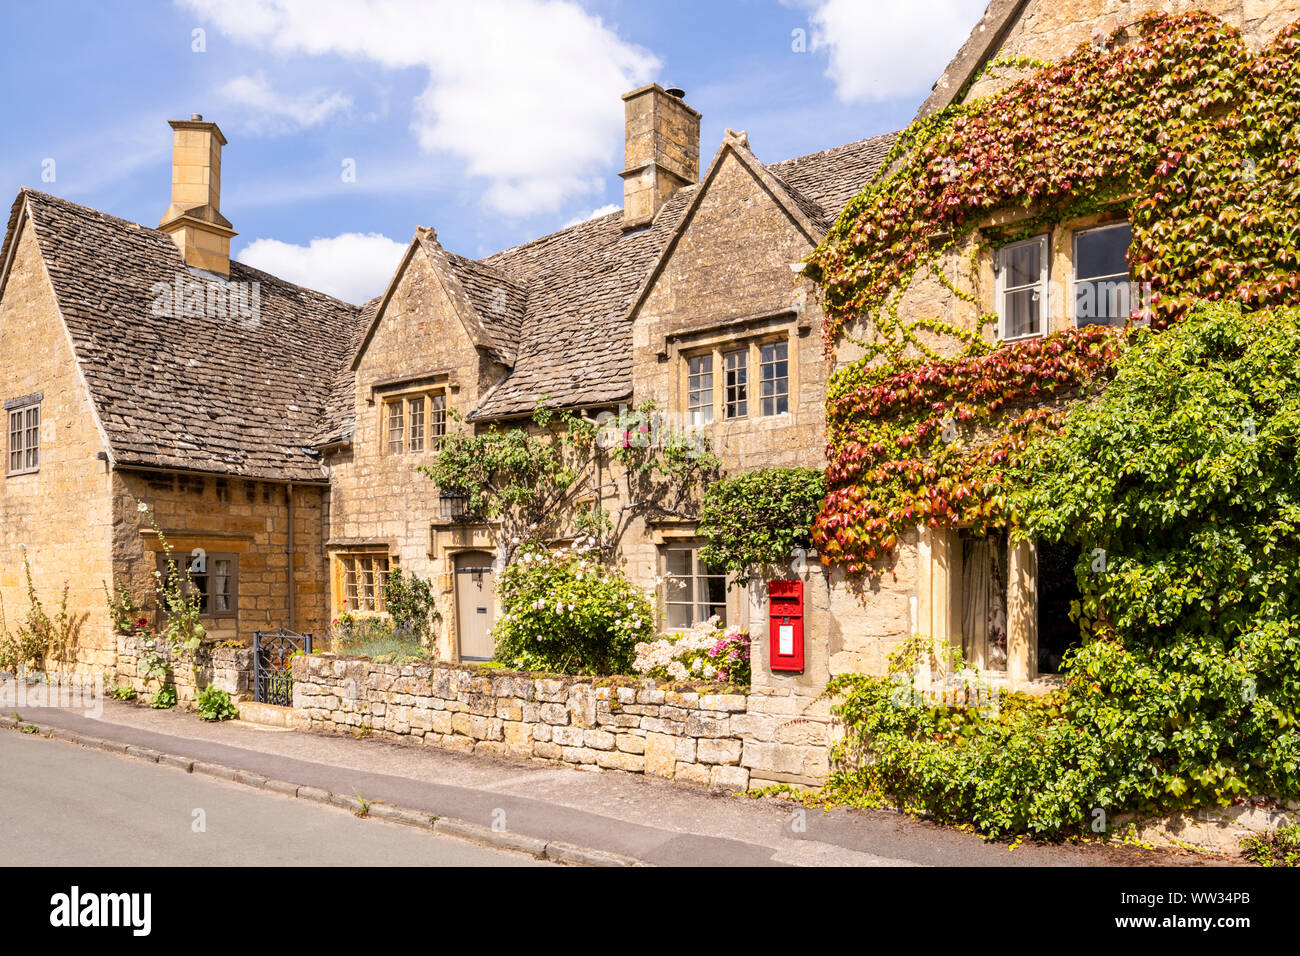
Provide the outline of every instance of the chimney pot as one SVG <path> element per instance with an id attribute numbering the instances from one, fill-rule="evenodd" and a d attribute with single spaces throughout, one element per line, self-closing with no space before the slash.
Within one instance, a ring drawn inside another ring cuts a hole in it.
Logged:
<path id="1" fill-rule="evenodd" d="M 204 121 L 202 114 L 197 113 L 193 113 L 191 116 L 191 121 L 198 122 Z"/>

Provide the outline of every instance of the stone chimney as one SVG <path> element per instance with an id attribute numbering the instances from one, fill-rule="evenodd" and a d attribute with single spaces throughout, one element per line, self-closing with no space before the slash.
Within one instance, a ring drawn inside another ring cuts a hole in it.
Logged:
<path id="1" fill-rule="evenodd" d="M 229 247 L 231 238 L 237 234 L 220 211 L 221 150 L 227 141 L 216 124 L 204 121 L 200 114 L 193 114 L 189 121 L 169 121 L 173 131 L 173 161 L 171 203 L 159 223 L 159 229 L 169 234 L 180 250 L 187 265 L 228 277 L 230 269 Z"/>
<path id="2" fill-rule="evenodd" d="M 625 201 L 623 229 L 628 231 L 647 226 L 669 196 L 678 189 L 696 183 L 699 177 L 700 127 L 701 114 L 685 104 L 683 91 L 651 84 L 625 94 L 625 170 L 619 175 L 624 179 Z"/>

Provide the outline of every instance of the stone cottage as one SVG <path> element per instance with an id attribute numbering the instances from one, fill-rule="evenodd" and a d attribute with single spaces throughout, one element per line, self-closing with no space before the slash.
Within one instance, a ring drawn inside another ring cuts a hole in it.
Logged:
<path id="1" fill-rule="evenodd" d="M 145 588 L 161 561 L 155 520 L 179 554 L 204 569 L 195 579 L 213 635 L 243 640 L 262 625 L 320 633 L 340 611 L 381 612 L 383 577 L 396 567 L 434 581 L 443 620 L 436 653 L 449 661 L 490 657 L 495 555 L 486 529 L 465 523 L 418 466 L 430 461 L 447 429 L 523 424 L 540 402 L 593 416 L 652 400 L 673 420 L 702 428 L 727 469 L 824 464 L 824 402 L 827 376 L 852 353 L 824 360 L 821 310 L 799 267 L 846 204 L 879 172 L 896 139 L 887 134 L 781 162 L 764 163 L 744 133 L 730 132 L 702 166 L 699 116 L 680 91 L 652 85 L 625 94 L 624 209 L 475 261 L 442 247 L 433 228 L 418 228 L 384 294 L 361 306 L 348 305 L 229 260 L 233 226 L 220 211 L 222 133 L 200 116 L 174 123 L 172 200 L 156 229 L 137 225 L 29 189 L 18 192 L 0 255 L 0 333 L 12 357 L 0 374 L 8 421 L 7 472 L 0 489 L 0 592 L 10 610 L 24 606 L 19 545 L 26 545 L 39 591 L 52 600 L 66 578 L 80 627 L 74 659 L 84 668 L 110 667 L 114 651 L 101 588 L 117 574 Z M 655 589 L 663 628 L 684 626 L 715 613 L 749 627 L 755 641 L 755 685 L 791 698 L 787 711 L 797 718 L 835 672 L 881 672 L 890 649 L 915 632 L 959 637 L 962 603 L 953 536 L 922 533 L 902 545 L 896 572 L 860 594 L 815 561 L 790 574 L 803 580 L 807 641 L 804 670 L 772 674 L 767 665 L 767 588 L 733 588 L 701 562 L 692 524 L 638 522 L 617 557 L 636 582 Z M 921 109 L 921 116 L 987 89 L 979 70 L 1000 55 L 1053 59 L 1148 8 L 1125 0 L 994 0 Z M 1031 545 L 1008 555 L 1003 599 L 1013 620 L 1003 663 L 1008 685 L 1032 686 L 1051 670 L 1038 648 L 1039 558 Z M 1203 0 L 1164 6 L 1210 10 L 1258 42 L 1300 14 L 1300 0 Z M 918 289 L 908 306 L 961 321 L 968 307 L 941 288 Z M 816 778 L 825 752 L 813 747 L 780 771 L 792 780 Z M 1107 228 L 1105 247 L 1122 247 L 1123 223 L 1114 218 L 1060 225 L 1068 232 Z M 1037 335 L 1071 320 L 1052 314 L 1028 331 Z M 1068 242 L 1053 268 L 1072 269 Z M 996 308 L 991 280 L 982 309 Z"/>
<path id="2" fill-rule="evenodd" d="M 0 335 L 11 357 L 2 374 L 7 433 L 6 475 L 0 486 L 0 589 L 11 624 L 27 605 L 21 564 L 25 547 L 38 593 L 51 611 L 65 582 L 77 633 L 68 658 L 96 672 L 115 663 L 104 590 L 116 578 L 145 593 L 165 566 L 155 520 L 179 560 L 190 564 L 209 633 L 218 640 L 248 639 L 254 628 L 283 626 L 317 632 L 326 624 L 327 596 L 322 580 L 329 483 L 318 453 L 310 447 L 340 360 L 338 343 L 354 336 L 362 310 L 229 260 L 230 223 L 219 213 L 222 133 L 199 117 L 172 123 L 175 159 L 171 200 L 158 228 L 144 227 L 25 188 L 13 203 L 0 261 Z"/>
<path id="3" fill-rule="evenodd" d="M 1033 217 L 1036 210 L 1019 207 L 995 211 L 942 263 L 946 281 L 922 274 L 904 291 L 896 307 L 900 318 L 932 317 L 973 332 L 980 329 L 980 316 L 994 314 L 998 321 L 982 333 L 993 342 L 1022 341 L 1089 324 L 1123 325 L 1137 301 L 1129 287 L 1128 251 L 1131 235 L 1125 208 L 1119 206 L 1042 227 L 1040 234 L 1010 242 L 1002 237 Z M 1080 639 L 1067 614 L 1070 601 L 1079 596 L 1073 570 L 1078 554 L 1059 547 L 968 536 L 965 531 L 921 528 L 901 544 L 897 572 L 910 591 L 912 632 L 950 640 L 996 684 L 1030 691 L 1053 685 L 1063 652 Z M 1206 12 L 1239 31 L 1248 48 L 1258 51 L 1300 16 L 1299 0 L 1180 0 L 1158 3 L 1109 0 L 993 0 L 918 112 L 917 120 L 931 117 L 946 107 L 996 93 L 1022 75 L 1013 70 L 985 70 L 996 62 L 1054 62 L 1150 13 Z M 880 668 L 880 656 L 868 652 L 853 665 L 832 658 L 831 673 Z M 853 361 L 863 355 L 856 345 L 841 342 L 836 351 L 837 362 Z M 954 285 L 973 292 L 971 301 L 954 294 Z M 868 596 L 868 608 L 879 601 L 879 594 Z M 1106 294 L 1122 286 L 1123 295 Z"/>

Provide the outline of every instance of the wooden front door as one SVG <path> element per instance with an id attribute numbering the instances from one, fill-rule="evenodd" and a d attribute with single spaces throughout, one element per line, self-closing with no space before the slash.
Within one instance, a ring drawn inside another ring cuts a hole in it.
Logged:
<path id="1" fill-rule="evenodd" d="M 455 583 L 457 610 L 457 625 L 459 641 L 459 658 L 473 660 L 488 660 L 493 657 L 494 651 L 491 629 L 495 614 L 494 576 L 492 569 L 493 556 L 485 552 L 466 552 L 455 556 Z"/>

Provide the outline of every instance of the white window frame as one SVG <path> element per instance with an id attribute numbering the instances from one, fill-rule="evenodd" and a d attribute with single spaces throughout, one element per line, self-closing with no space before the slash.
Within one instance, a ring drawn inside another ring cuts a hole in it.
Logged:
<path id="1" fill-rule="evenodd" d="M 999 338 L 1003 341 L 1013 341 L 1041 337 L 1047 334 L 1050 326 L 1050 283 L 1049 234 L 1044 233 L 1028 239 L 1008 244 L 997 249 L 995 253 L 995 286 L 996 310 L 999 321 Z M 1014 336 L 1008 335 L 1006 308 L 1006 296 L 1010 293 L 1034 288 L 1034 284 L 1007 287 L 1006 280 L 1008 270 L 1004 260 L 1011 251 L 1037 243 L 1040 248 L 1041 270 L 1038 283 L 1040 298 L 1040 311 L 1037 331 Z"/>
<path id="2" fill-rule="evenodd" d="M 1080 282 L 1093 282 L 1106 281 L 1121 278 L 1119 275 L 1096 276 L 1081 280 L 1078 271 L 1078 240 L 1087 234 L 1124 227 L 1130 228 L 1130 247 L 1131 245 L 1131 223 L 1125 219 L 1120 221 L 1073 231 L 1072 239 L 1072 273 L 1070 285 L 1070 306 L 1071 318 L 1076 328 L 1080 328 L 1078 312 L 1078 287 Z M 1132 273 L 1130 265 L 1129 271 L 1121 276 L 1130 285 L 1130 297 L 1132 293 Z M 1101 324 L 1110 325 L 1110 323 L 1101 323 L 1093 322 L 1089 324 Z"/>
<path id="3" fill-rule="evenodd" d="M 715 408 L 717 385 L 716 371 L 717 361 L 714 351 L 709 351 L 685 356 L 686 372 L 686 403 L 687 421 L 691 427 L 701 427 L 712 424 L 716 418 Z M 701 362 L 700 372 L 692 372 L 693 362 Z M 704 386 L 703 379 L 708 376 L 708 386 Z M 698 389 L 693 382 L 697 378 L 700 382 Z"/>
<path id="4" fill-rule="evenodd" d="M 751 346 L 746 343 L 738 347 L 721 352 L 723 378 L 722 419 L 730 421 L 749 418 L 750 393 L 749 364 Z"/>
<path id="5" fill-rule="evenodd" d="M 699 542 L 680 541 L 667 544 L 662 548 L 661 564 L 664 581 L 664 596 L 661 605 L 665 631 L 676 632 L 687 630 L 709 618 L 701 617 L 702 609 L 719 605 L 707 600 L 707 581 L 720 580 L 724 582 L 721 621 L 725 625 L 729 616 L 728 595 L 725 585 L 728 575 L 707 569 L 700 557 L 700 550 L 704 545 Z M 670 600 L 669 581 L 673 578 L 681 578 L 690 581 L 690 600 Z M 685 552 L 689 554 L 689 573 L 681 574 L 670 571 L 669 552 Z M 670 623 L 670 606 L 688 607 L 691 623 L 684 626 L 675 626 Z"/>

